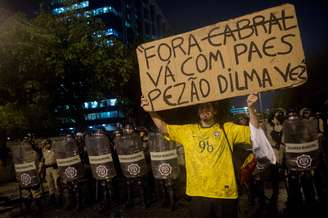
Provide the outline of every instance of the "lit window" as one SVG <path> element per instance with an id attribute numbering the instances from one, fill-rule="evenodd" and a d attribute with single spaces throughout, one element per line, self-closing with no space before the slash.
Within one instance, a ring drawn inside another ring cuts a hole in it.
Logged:
<path id="1" fill-rule="evenodd" d="M 99 104 L 99 108 L 101 108 L 105 107 L 105 103 L 107 102 L 104 101 L 100 101 L 102 102 L 99 102 L 98 106 Z"/>
<path id="2" fill-rule="evenodd" d="M 91 11 L 86 11 L 84 14 L 84 16 L 88 18 L 91 17 L 92 13 Z"/>
<path id="3" fill-rule="evenodd" d="M 131 27 L 131 24 L 127 21 L 125 21 L 125 26 L 127 27 Z"/>
<path id="4" fill-rule="evenodd" d="M 117 129 L 115 125 L 111 124 L 108 124 L 104 126 L 107 131 L 113 131 Z"/>
<path id="5" fill-rule="evenodd" d="M 119 36 L 118 32 L 114 29 L 113 28 L 109 28 L 105 30 L 104 29 L 104 33 L 103 31 L 104 35 L 109 36 L 113 35 L 117 37 Z"/>
<path id="6" fill-rule="evenodd" d="M 109 46 L 113 46 L 114 44 L 113 40 L 106 40 L 106 44 Z"/>
<path id="7" fill-rule="evenodd" d="M 109 6 L 105 6 L 105 7 L 95 9 L 91 11 L 91 14 L 94 16 L 108 13 L 110 12 L 118 16 L 119 16 L 119 14 L 113 7 Z M 88 13 L 90 13 L 89 10 Z M 87 14 L 86 16 L 88 17 Z"/>
<path id="8" fill-rule="evenodd" d="M 91 120 L 104 119 L 115 118 L 119 116 L 117 115 L 119 115 L 117 111 L 109 111 L 105 112 L 95 113 L 87 114 L 85 117 L 86 120 Z"/>
<path id="9" fill-rule="evenodd" d="M 89 5 L 89 1 L 82 1 L 84 2 L 80 2 L 67 7 L 62 7 L 53 9 L 53 14 L 57 15 L 68 12 L 68 11 L 79 10 L 77 9 L 87 8 Z"/>
<path id="10" fill-rule="evenodd" d="M 117 102 L 117 101 L 116 97 L 115 99 L 110 99 L 110 104 L 108 105 L 112 106 L 116 106 Z"/>
<path id="11" fill-rule="evenodd" d="M 108 28 L 108 29 L 100 31 L 94 32 L 93 35 L 98 38 L 102 38 L 104 36 L 112 36 L 119 37 L 119 33 L 114 29 L 112 28 Z"/>
<path id="12" fill-rule="evenodd" d="M 65 8 L 63 7 L 59 7 L 61 8 L 57 8 L 53 9 L 53 14 L 57 15 L 65 12 Z"/>
<path id="13" fill-rule="evenodd" d="M 91 108 L 97 108 L 98 104 L 98 102 L 97 101 L 93 101 L 92 103 L 91 101 Z"/>

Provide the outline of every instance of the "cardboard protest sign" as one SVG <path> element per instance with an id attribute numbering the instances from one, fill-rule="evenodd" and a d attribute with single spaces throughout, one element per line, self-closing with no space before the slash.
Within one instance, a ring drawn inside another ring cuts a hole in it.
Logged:
<path id="1" fill-rule="evenodd" d="M 144 109 L 151 111 L 156 111 L 191 105 L 244 95 L 254 92 L 265 91 L 289 87 L 294 87 L 306 83 L 307 75 L 301 39 L 294 7 L 291 3 L 283 5 L 202 28 L 196 30 L 140 45 L 137 49 L 142 93 L 150 102 Z"/>

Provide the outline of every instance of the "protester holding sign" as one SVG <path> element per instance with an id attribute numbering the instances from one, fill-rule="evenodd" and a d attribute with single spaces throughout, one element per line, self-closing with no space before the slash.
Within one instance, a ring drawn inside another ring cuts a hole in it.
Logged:
<path id="1" fill-rule="evenodd" d="M 260 129 L 254 108 L 257 99 L 257 95 L 249 95 L 247 102 L 250 113 L 250 127 L 234 124 L 229 122 L 221 125 L 216 120 L 217 111 L 211 102 L 237 96 L 243 96 L 252 93 L 298 86 L 305 83 L 307 79 L 307 73 L 303 49 L 294 6 L 290 4 L 286 4 L 268 9 L 173 36 L 139 45 L 136 51 L 138 59 L 142 94 L 141 105 L 145 111 L 149 112 L 156 126 L 170 139 L 184 146 L 185 152 L 187 182 L 186 193 L 193 198 L 192 203 L 192 217 L 237 217 L 237 206 L 238 192 L 235 172 L 239 170 L 234 163 L 232 153 L 237 144 L 252 144 L 257 160 L 268 159 L 272 163 L 277 162 L 273 150 L 262 129 Z M 198 105 L 199 123 L 184 125 L 168 125 L 153 111 L 158 111 L 188 106 Z"/>
<path id="2" fill-rule="evenodd" d="M 255 111 L 254 106 L 258 99 L 256 95 L 249 95 L 247 101 L 248 106 L 250 113 L 250 127 L 234 124 L 230 122 L 220 125 L 216 119 L 217 111 L 212 103 L 199 104 L 198 109 L 199 123 L 183 125 L 169 125 L 162 120 L 156 112 L 149 112 L 157 128 L 171 140 L 175 141 L 183 145 L 185 150 L 186 169 L 187 177 L 186 194 L 192 197 L 192 216 L 197 218 L 204 217 L 213 217 L 213 211 L 216 217 L 238 217 L 237 206 L 238 193 L 236 179 L 232 157 L 233 146 L 239 144 L 250 144 L 252 139 L 255 155 L 260 159 L 266 158 L 274 163 L 276 161 L 272 149 L 265 136 L 263 130 L 259 129 L 259 125 Z M 147 99 L 142 97 L 141 102 L 142 107 L 148 104 Z"/>

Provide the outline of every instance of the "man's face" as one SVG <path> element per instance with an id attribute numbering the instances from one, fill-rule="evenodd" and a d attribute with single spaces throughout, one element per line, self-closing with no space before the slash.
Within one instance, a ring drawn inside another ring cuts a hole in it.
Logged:
<path id="1" fill-rule="evenodd" d="M 51 149 L 51 144 L 50 143 L 46 143 L 45 145 L 45 149 L 49 149 L 47 150 Z"/>
<path id="2" fill-rule="evenodd" d="M 291 112 L 289 113 L 288 114 L 288 120 L 297 120 L 298 118 L 298 116 L 296 112 Z"/>
<path id="3" fill-rule="evenodd" d="M 140 137 L 144 137 L 145 136 L 145 132 L 144 131 L 140 131 L 139 133 Z"/>
<path id="4" fill-rule="evenodd" d="M 198 106 L 198 113 L 200 120 L 206 122 L 213 121 L 217 112 L 216 111 L 214 108 L 212 103 L 206 103 Z"/>
<path id="5" fill-rule="evenodd" d="M 81 136 L 77 136 L 76 139 L 78 142 L 82 142 L 82 138 L 83 139 Z"/>
<path id="6" fill-rule="evenodd" d="M 121 133 L 118 131 L 117 130 L 114 134 L 115 137 L 121 137 Z"/>
<path id="7" fill-rule="evenodd" d="M 277 112 L 276 111 L 274 118 L 275 116 L 275 119 L 279 121 L 281 123 L 282 123 L 284 119 L 284 115 L 283 112 L 279 112 L 281 111 Z"/>
<path id="8" fill-rule="evenodd" d="M 244 117 L 240 117 L 238 120 L 238 123 L 241 125 L 247 125 L 248 124 L 248 120 Z"/>
<path id="9" fill-rule="evenodd" d="M 309 118 L 310 116 L 310 111 L 304 111 L 303 114 L 304 119 L 305 118 Z"/>
<path id="10" fill-rule="evenodd" d="M 132 134 L 134 132 L 134 128 L 130 125 L 126 125 L 124 130 L 126 130 L 124 131 L 128 134 Z"/>

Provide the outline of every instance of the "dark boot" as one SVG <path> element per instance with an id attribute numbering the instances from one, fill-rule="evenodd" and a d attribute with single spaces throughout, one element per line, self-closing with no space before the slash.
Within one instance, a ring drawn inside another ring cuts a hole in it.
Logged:
<path id="1" fill-rule="evenodd" d="M 75 184 L 74 187 L 73 191 L 74 189 L 75 204 L 75 209 L 76 211 L 80 211 L 82 208 L 82 201 L 81 190 L 79 184 Z"/>
<path id="2" fill-rule="evenodd" d="M 55 207 L 56 203 L 56 198 L 55 194 L 51 194 L 49 197 L 48 204 L 50 207 Z"/>
<path id="3" fill-rule="evenodd" d="M 60 208 L 63 206 L 63 196 L 61 195 L 56 195 L 55 198 L 55 208 L 59 209 Z"/>
<path id="4" fill-rule="evenodd" d="M 22 200 L 23 202 L 22 209 L 21 213 L 22 211 L 22 214 L 31 214 L 31 199 L 29 198 L 23 198 Z"/>
<path id="5" fill-rule="evenodd" d="M 43 208 L 42 199 L 40 198 L 36 198 L 35 201 L 37 209 L 37 212 L 40 212 L 38 213 L 42 212 Z"/>
<path id="6" fill-rule="evenodd" d="M 126 181 L 127 191 L 127 201 L 125 205 L 126 209 L 127 208 L 133 207 L 132 190 L 132 186 L 133 184 L 131 179 L 131 181 L 129 180 Z"/>
<path id="7" fill-rule="evenodd" d="M 175 210 L 176 202 L 175 203 L 176 199 L 175 193 L 174 189 L 173 182 L 169 180 L 168 182 L 167 180 L 166 187 L 168 193 L 170 204 L 170 208 L 173 212 Z"/>

